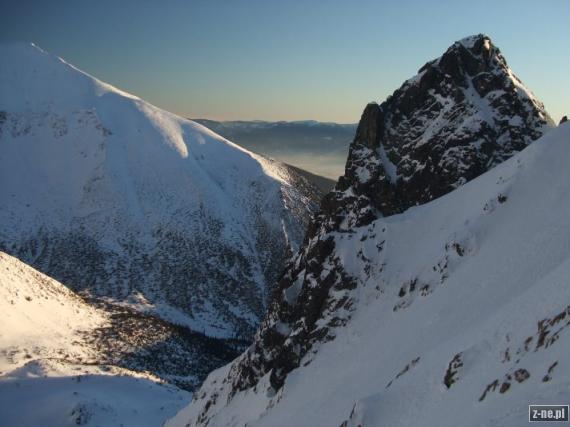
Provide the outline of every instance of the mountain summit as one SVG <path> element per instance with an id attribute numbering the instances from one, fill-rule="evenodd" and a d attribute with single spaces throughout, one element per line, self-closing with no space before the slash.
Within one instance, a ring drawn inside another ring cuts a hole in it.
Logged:
<path id="1" fill-rule="evenodd" d="M 438 336 L 417 327 L 441 320 L 440 313 L 454 313 L 444 318 L 452 324 L 463 324 L 456 317 L 463 312 L 456 307 L 469 300 L 469 287 L 451 275 L 463 259 L 470 261 L 470 267 L 484 275 L 470 277 L 488 284 L 488 300 L 509 301 L 498 285 L 507 280 L 494 246 L 480 241 L 490 229 L 500 229 L 512 216 L 486 216 L 504 205 L 518 169 L 514 159 L 499 171 L 495 168 L 554 127 L 543 106 L 510 70 L 500 52 L 486 36 L 478 35 L 455 42 L 441 57 L 424 65 L 416 76 L 408 80 L 382 104 L 369 104 L 365 109 L 349 153 L 345 174 L 322 202 L 321 209 L 309 227 L 303 246 L 288 265 L 253 345 L 233 363 L 211 374 L 189 409 L 181 414 L 173 425 L 190 421 L 191 425 L 242 423 L 266 425 L 338 425 L 347 420 L 355 399 L 378 393 L 416 365 L 428 350 L 445 342 L 445 329 Z M 438 301 L 436 308 L 419 304 L 418 312 L 405 308 L 433 294 L 425 300 Z M 447 348 L 441 357 L 443 366 L 457 366 Z M 450 281 L 460 288 L 453 295 L 439 289 Z M 529 172 L 529 181 L 545 165 L 546 159 Z M 557 149 L 564 151 L 562 141 L 568 133 L 558 132 Z M 403 322 L 409 326 L 403 338 L 395 335 Z M 488 171 L 485 178 L 461 188 L 465 184 Z M 302 382 L 312 391 L 307 394 L 295 385 Z M 524 192 L 527 203 L 533 203 L 521 184 L 517 191 Z M 528 266 L 540 262 L 526 256 Z M 351 422 L 358 426 L 361 418 L 353 417 Z M 312 387 L 303 380 L 305 375 L 312 380 Z M 324 410 L 339 403 L 339 410 Z M 354 376 L 343 374 L 345 365 Z M 439 198 L 425 207 L 414 207 Z M 393 365 L 406 361 L 407 365 L 397 368 Z M 468 331 L 455 331 L 460 338 Z M 441 198 L 450 191 L 456 196 Z M 480 252 L 482 258 L 469 258 Z M 511 241 L 513 251 L 519 243 Z M 344 336 L 337 345 L 337 335 Z"/>
<path id="2" fill-rule="evenodd" d="M 265 283 L 275 283 L 287 257 L 298 248 L 320 193 L 292 168 L 247 151 L 194 122 L 176 116 L 94 78 L 31 44 L 4 44 L 0 48 L 0 248 L 90 299 L 121 304 L 210 336 L 220 338 L 251 338 L 260 321 L 269 292 Z"/>
<path id="3" fill-rule="evenodd" d="M 363 225 L 378 217 L 402 212 L 412 206 L 425 203 L 454 189 L 508 158 L 539 137 L 554 124 L 542 105 L 509 68 L 503 55 L 487 36 L 479 35 L 465 38 L 455 43 L 440 57 L 424 65 L 414 77 L 408 80 L 382 104 L 370 104 L 364 110 L 355 139 L 350 148 L 345 174 L 339 181 L 336 191 L 329 195 L 323 207 L 335 221 L 347 220 L 345 226 Z"/>

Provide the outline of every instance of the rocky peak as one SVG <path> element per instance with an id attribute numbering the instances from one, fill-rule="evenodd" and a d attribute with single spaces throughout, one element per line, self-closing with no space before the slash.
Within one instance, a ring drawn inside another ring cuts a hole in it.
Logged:
<path id="1" fill-rule="evenodd" d="M 435 61 L 441 70 L 445 73 L 455 77 L 458 84 L 464 84 L 461 78 L 466 74 L 473 76 L 487 71 L 496 64 L 506 67 L 506 62 L 498 50 L 487 36 L 480 34 L 479 35 L 467 37 L 453 44 L 439 59 Z M 424 68 L 428 67 L 433 64 L 429 63 Z"/>
<path id="2" fill-rule="evenodd" d="M 474 178 L 515 154 L 552 127 L 553 123 L 543 106 L 511 71 L 501 53 L 485 35 L 476 35 L 456 42 L 439 58 L 424 65 L 416 76 L 408 80 L 380 105 L 373 103 L 366 105 L 349 153 L 344 174 L 339 180 L 335 189 L 322 200 L 320 212 L 309 226 L 304 243 L 283 274 L 273 301 L 251 347 L 231 367 L 222 387 L 230 387 L 229 400 L 237 392 L 256 385 L 266 374 L 273 392 L 281 388 L 289 372 L 302 364 L 310 363 L 311 355 L 318 344 L 334 338 L 334 329 L 350 320 L 354 291 L 360 280 L 349 275 L 343 267 L 342 255 L 336 252 L 336 241 L 340 238 L 351 238 L 356 228 L 368 225 L 379 217 L 395 214 L 443 195 Z M 203 395 L 204 404 L 200 419 L 206 420 L 215 409 L 215 401 Z M 361 253 L 355 255 L 365 262 L 374 263 Z"/>
<path id="3" fill-rule="evenodd" d="M 335 217 L 334 228 L 349 228 L 355 225 L 364 225 L 378 217 L 401 212 L 412 206 L 425 203 L 454 189 L 508 158 L 542 135 L 554 124 L 542 105 L 512 72 L 500 51 L 487 36 L 478 35 L 465 38 L 455 43 L 439 58 L 425 64 L 416 76 L 408 80 L 381 105 L 371 104 L 367 106 L 362 116 L 356 138 L 351 146 L 344 176 L 340 179 L 335 191 L 328 196 L 325 205 L 329 215 Z"/>

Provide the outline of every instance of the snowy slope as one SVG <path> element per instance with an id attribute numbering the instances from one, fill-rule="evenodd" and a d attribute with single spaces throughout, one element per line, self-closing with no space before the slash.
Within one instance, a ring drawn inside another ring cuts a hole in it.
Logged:
<path id="1" fill-rule="evenodd" d="M 391 215 L 432 200 L 475 178 L 525 147 L 554 126 L 541 103 L 515 78 L 504 57 L 487 36 L 477 35 L 456 42 L 439 58 L 424 65 L 417 77 L 408 80 L 381 104 L 369 104 L 365 109 L 349 152 L 345 173 L 332 191 L 323 198 L 320 211 L 311 222 L 303 245 L 287 267 L 279 282 L 279 289 L 266 314 L 252 346 L 230 374 L 233 390 L 244 390 L 253 386 L 269 371 L 272 386 L 278 391 L 290 371 L 299 366 L 302 358 L 313 346 L 334 336 L 330 328 L 344 324 L 349 316 L 352 302 L 345 294 L 358 285 L 340 261 L 335 233 L 353 233 L 354 227 L 362 227 L 381 217 Z M 476 97 L 471 87 L 478 87 Z M 491 102 L 490 93 L 497 95 Z"/>
<path id="2" fill-rule="evenodd" d="M 331 289 L 317 325 L 330 325 L 329 338 L 316 343 L 301 359 L 298 368 L 291 371 L 278 391 L 271 388 L 269 371 L 251 387 L 241 391 L 231 386 L 241 360 L 212 373 L 192 403 L 168 425 L 244 426 L 289 426 L 293 425 L 336 426 L 519 426 L 528 423 L 528 403 L 567 404 L 570 399 L 568 355 L 570 348 L 570 291 L 567 280 L 570 275 L 570 230 L 567 225 L 570 214 L 570 125 L 565 124 L 547 134 L 511 159 L 447 195 L 432 202 L 345 232 L 331 233 L 335 243 L 335 253 L 324 261 L 326 270 L 339 262 L 355 285 L 345 289 Z M 342 319 L 341 327 L 330 326 L 333 318 Z M 287 289 L 290 298 L 294 297 L 295 289 Z M 330 301 L 345 301 L 335 305 Z"/>
<path id="3" fill-rule="evenodd" d="M 88 305 L 79 297 L 61 284 L 8 255 L 0 251 L 0 425 L 4 426 L 131 425 L 158 426 L 191 399 L 189 393 L 167 385 L 155 377 L 100 363 L 102 356 L 91 338 L 97 329 L 109 326 L 111 322 L 107 313 Z"/>
<path id="4" fill-rule="evenodd" d="M 0 248 L 76 290 L 95 297 L 108 297 L 216 337 L 251 336 L 263 311 L 268 291 L 265 284 L 274 282 L 288 254 L 300 244 L 308 218 L 320 194 L 293 169 L 244 150 L 198 124 L 159 109 L 142 100 L 95 79 L 33 45 L 7 44 L 0 46 Z"/>
<path id="5" fill-rule="evenodd" d="M 321 209 L 309 226 L 304 244 L 288 265 L 252 346 L 230 365 L 210 375 L 188 410 L 175 421 L 201 425 L 243 425 L 247 420 L 270 425 L 293 425 L 298 424 L 339 425 L 348 419 L 355 402 L 391 388 L 416 367 L 432 348 L 445 367 L 437 384 L 452 385 L 456 370 L 465 364 L 458 350 L 449 357 L 439 351 L 449 333 L 471 338 L 471 326 L 483 325 L 485 316 L 500 316 L 500 307 L 475 301 L 468 292 L 481 288 L 481 298 L 506 304 L 511 288 L 499 286 L 525 277 L 529 287 L 536 285 L 530 272 L 551 272 L 545 258 L 566 253 L 552 238 L 543 246 L 540 258 L 523 251 L 526 234 L 514 235 L 513 220 L 490 215 L 508 204 L 511 196 L 487 185 L 466 184 L 488 171 L 487 178 L 506 190 L 514 183 L 508 179 L 523 173 L 515 167 L 505 173 L 501 164 L 554 127 L 542 105 L 511 71 L 504 57 L 485 35 L 477 35 L 455 42 L 441 57 L 424 65 L 416 77 L 408 80 L 381 104 L 367 105 L 351 146 L 345 172 L 333 191 L 322 200 Z M 528 372 L 514 369 L 503 377 L 489 380 L 489 389 L 506 393 L 514 381 L 524 383 Z M 463 311 L 454 311 L 455 299 L 434 299 L 440 288 L 451 290 L 474 314 L 462 323 Z M 433 302 L 437 309 L 406 320 L 392 318 L 417 309 L 414 301 Z M 524 259 L 520 264 L 508 259 L 506 267 L 496 251 L 502 241 L 510 241 L 513 260 Z M 452 204 L 453 196 L 441 198 L 427 206 L 417 207 L 455 190 L 465 198 Z M 470 274 L 453 276 L 461 261 L 469 261 Z M 330 350 L 334 356 L 323 365 L 310 363 L 326 356 Z M 544 321 L 536 339 L 544 347 Z M 546 234 L 537 223 L 528 233 Z M 544 318 L 562 313 L 563 307 L 555 313 L 535 313 Z M 483 235 L 489 239 L 489 246 L 479 246 Z M 537 197 L 525 195 L 529 204 L 535 204 Z M 442 286 L 455 279 L 460 284 L 454 287 Z M 351 422 L 358 426 L 358 407 Z M 543 163 L 532 169 L 540 176 Z M 407 394 L 394 397 L 407 403 Z M 378 417 L 368 423 L 384 425 Z M 485 199 L 480 208 L 476 207 L 480 196 Z M 493 175 L 500 169 L 506 175 Z"/>
<path id="6" fill-rule="evenodd" d="M 156 427 L 161 425 L 191 398 L 191 394 L 168 385 L 160 383 L 148 376 L 138 375 L 130 371 L 111 367 L 102 367 L 81 365 L 65 366 L 64 369 L 50 361 L 34 361 L 12 372 L 0 377 L 0 425 L 10 427 L 61 427 L 65 426 Z"/>
<path id="7" fill-rule="evenodd" d="M 0 374 L 23 365 L 33 358 L 56 358 L 70 360 L 87 360 L 95 358 L 95 351 L 83 340 L 83 335 L 106 324 L 108 320 L 104 312 L 91 307 L 63 285 L 4 253 L 0 252 Z"/>
<path id="8" fill-rule="evenodd" d="M 225 363 L 238 355 L 235 342 L 210 338 L 136 310 L 129 306 L 106 303 L 90 304 L 63 285 L 7 254 L 0 252 L 0 375 L 20 367 L 32 361 L 48 361 L 59 364 L 58 372 L 65 366 L 72 364 L 95 366 L 114 366 L 138 372 L 152 372 L 154 376 L 186 389 L 194 389 L 212 369 Z"/>

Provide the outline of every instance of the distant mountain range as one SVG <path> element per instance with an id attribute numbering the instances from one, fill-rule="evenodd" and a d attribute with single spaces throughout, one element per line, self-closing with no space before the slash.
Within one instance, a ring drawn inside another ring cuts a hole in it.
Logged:
<path id="1" fill-rule="evenodd" d="M 222 122 L 205 119 L 195 119 L 195 121 L 202 124 L 222 136 L 240 145 L 249 150 L 265 155 L 335 181 L 344 173 L 344 167 L 350 143 L 354 137 L 357 124 L 343 124 L 320 122 L 310 120 L 289 122 L 283 121 L 276 122 L 254 121 L 226 121 Z"/>

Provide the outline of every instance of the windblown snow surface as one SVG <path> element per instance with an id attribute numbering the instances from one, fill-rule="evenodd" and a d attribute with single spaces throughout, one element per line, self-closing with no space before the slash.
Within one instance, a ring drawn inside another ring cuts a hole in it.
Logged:
<path id="1" fill-rule="evenodd" d="M 191 394 L 165 384 L 153 375 L 137 373 L 113 366 L 97 364 L 97 348 L 88 340 L 94 329 L 108 324 L 107 314 L 84 303 L 82 299 L 61 284 L 8 255 L 0 252 L 0 425 L 4 427 L 29 426 L 53 427 L 82 425 L 93 426 L 158 426 L 189 401 Z"/>
<path id="2" fill-rule="evenodd" d="M 570 400 L 570 237 L 570 124 L 564 124 L 553 130 L 510 159 L 454 191 L 429 203 L 334 236 L 336 252 L 345 270 L 356 280 L 356 288 L 339 291 L 353 302 L 347 324 L 334 330 L 335 339 L 315 345 L 287 377 L 283 386 L 276 394 L 269 385 L 269 372 L 254 387 L 241 391 L 232 390 L 230 364 L 212 373 L 187 407 L 167 425 L 250 426 L 519 426 L 528 424 L 528 404 L 568 404 Z M 318 321 L 328 325 L 330 319 L 323 318 Z M 335 311 L 330 316 L 343 316 Z"/>

